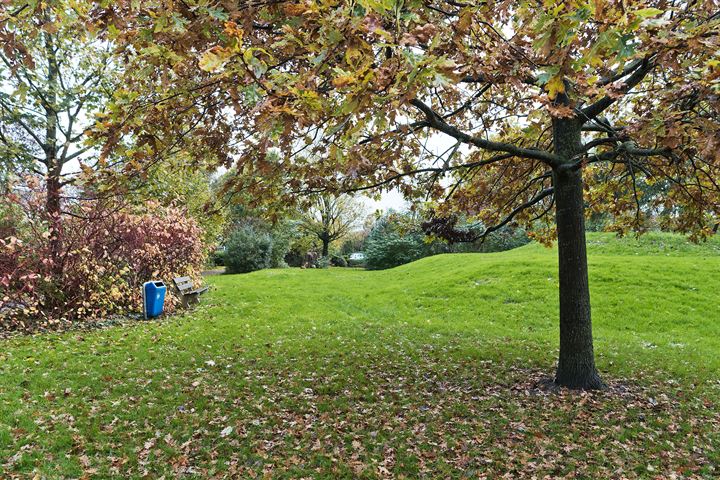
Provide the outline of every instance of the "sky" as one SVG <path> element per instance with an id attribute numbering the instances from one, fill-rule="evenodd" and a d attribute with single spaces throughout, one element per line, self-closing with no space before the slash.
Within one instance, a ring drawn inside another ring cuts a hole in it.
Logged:
<path id="1" fill-rule="evenodd" d="M 388 192 L 384 192 L 379 200 L 377 200 L 364 196 L 360 198 L 366 206 L 367 212 L 369 214 L 379 210 L 386 212 L 389 210 L 401 211 L 409 209 L 409 203 L 405 200 L 400 192 L 396 190 L 392 190 Z"/>

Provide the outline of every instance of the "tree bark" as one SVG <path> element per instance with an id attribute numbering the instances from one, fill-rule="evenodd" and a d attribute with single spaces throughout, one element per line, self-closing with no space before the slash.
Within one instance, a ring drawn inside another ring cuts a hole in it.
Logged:
<path id="1" fill-rule="evenodd" d="M 61 191 L 61 186 L 59 177 L 55 168 L 48 172 L 46 184 L 46 213 L 48 218 L 48 222 L 50 237 L 49 236 L 50 259 L 52 262 L 52 271 L 55 276 L 60 278 L 63 272 L 62 257 Z"/>
<path id="2" fill-rule="evenodd" d="M 322 257 L 328 257 L 329 253 L 329 243 L 330 243 L 328 235 L 324 235 L 321 239 L 322 243 Z"/>
<path id="3" fill-rule="evenodd" d="M 568 168 L 567 164 L 580 147 L 580 123 L 573 119 L 554 119 L 553 124 L 554 141 L 556 153 L 568 161 L 553 170 L 559 263 L 560 337 L 560 351 L 555 383 L 561 386 L 577 389 L 599 389 L 605 387 L 595 367 L 593 343 L 585 231 L 582 168 Z"/>
<path id="4" fill-rule="evenodd" d="M 50 231 L 49 246 L 52 265 L 51 270 L 57 282 L 61 281 L 64 269 L 62 256 L 61 181 L 63 162 L 60 157 L 57 143 L 58 131 L 56 106 L 57 92 L 59 85 L 59 72 L 56 55 L 54 37 L 50 34 L 45 32 L 45 51 L 48 63 L 47 80 L 47 89 L 44 107 L 45 113 L 45 165 L 47 170 L 46 191 L 46 211 Z"/>

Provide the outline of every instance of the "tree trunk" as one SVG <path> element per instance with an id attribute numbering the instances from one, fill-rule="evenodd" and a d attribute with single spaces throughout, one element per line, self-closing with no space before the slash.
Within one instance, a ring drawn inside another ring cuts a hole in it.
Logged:
<path id="1" fill-rule="evenodd" d="M 46 213 L 48 217 L 48 223 L 50 236 L 49 240 L 50 256 L 52 263 L 52 272 L 58 279 L 62 276 L 63 268 L 61 254 L 62 256 L 61 207 L 61 186 L 59 176 L 55 174 L 55 168 L 52 172 L 48 172 L 46 187 Z"/>
<path id="2" fill-rule="evenodd" d="M 553 176 L 558 242 L 559 266 L 560 330 L 560 351 L 555 383 L 561 386 L 579 389 L 597 389 L 605 387 L 595 367 L 594 357 L 585 231 L 582 168 L 565 168 L 561 166 L 553 171 Z M 553 126 L 556 153 L 569 161 L 578 150 L 580 143 L 580 124 L 573 120 L 554 119 Z"/>
<path id="3" fill-rule="evenodd" d="M 324 236 L 321 238 L 322 244 L 322 257 L 328 257 L 329 253 L 329 240 L 328 236 Z"/>
<path id="4" fill-rule="evenodd" d="M 61 178 L 63 163 L 60 157 L 57 142 L 58 131 L 56 102 L 59 85 L 59 72 L 56 55 L 54 37 L 46 31 L 45 36 L 45 51 L 48 63 L 47 80 L 47 91 L 43 106 L 45 111 L 45 165 L 47 170 L 46 191 L 46 211 L 50 236 L 49 241 L 50 259 L 52 263 L 51 270 L 57 285 L 61 285 L 64 268 L 62 255 Z"/>

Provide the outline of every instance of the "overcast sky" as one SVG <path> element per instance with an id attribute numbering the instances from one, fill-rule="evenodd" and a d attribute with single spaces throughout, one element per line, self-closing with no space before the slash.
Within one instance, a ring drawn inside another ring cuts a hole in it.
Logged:
<path id="1" fill-rule="evenodd" d="M 400 211 L 406 210 L 409 208 L 409 204 L 403 197 L 401 193 L 396 190 L 391 190 L 393 191 L 383 193 L 380 200 L 375 200 L 362 195 L 361 198 L 367 207 L 367 213 L 369 214 L 379 210 L 386 212 L 391 209 L 393 210 Z"/>

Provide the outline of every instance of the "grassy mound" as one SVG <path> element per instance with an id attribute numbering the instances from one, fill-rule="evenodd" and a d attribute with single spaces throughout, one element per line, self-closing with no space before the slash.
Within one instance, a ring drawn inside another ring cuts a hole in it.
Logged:
<path id="1" fill-rule="evenodd" d="M 680 237 L 655 234 L 636 240 L 595 233 L 589 237 L 591 284 L 598 367 L 612 388 L 601 393 L 551 392 L 543 387 L 557 356 L 557 252 L 534 244 L 504 253 L 440 255 L 387 271 L 285 269 L 210 278 L 215 287 L 198 310 L 171 320 L 80 334 L 50 335 L 4 341 L 0 353 L 0 471 L 11 477 L 90 478 L 194 477 L 201 478 L 495 478 L 506 474 L 512 477 L 627 478 L 716 478 L 720 473 L 720 276 L 719 242 L 693 246 Z"/>

